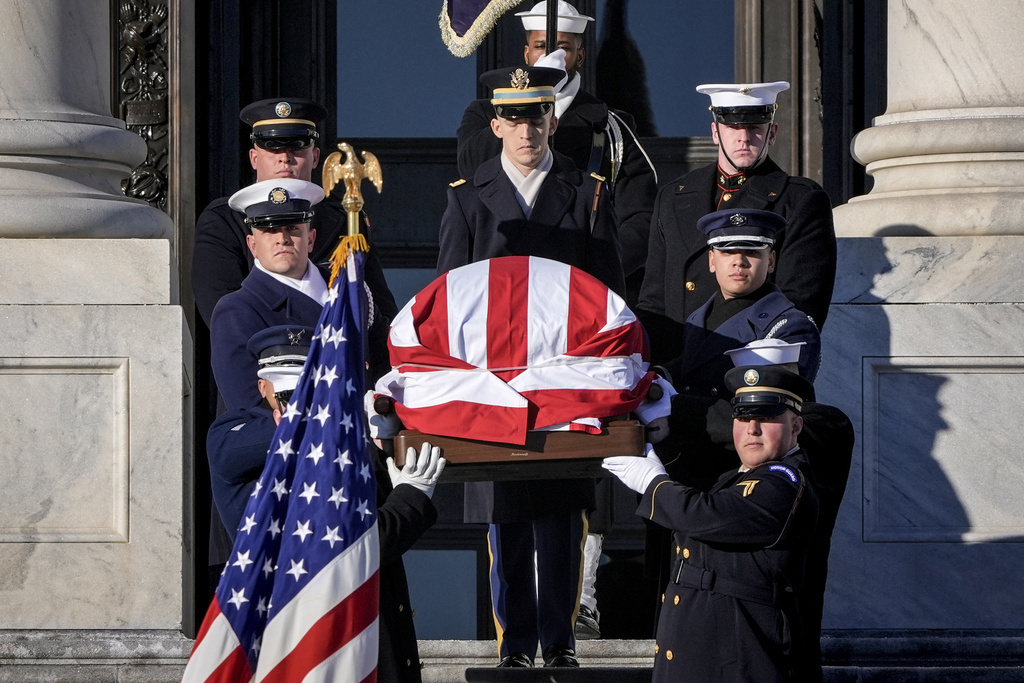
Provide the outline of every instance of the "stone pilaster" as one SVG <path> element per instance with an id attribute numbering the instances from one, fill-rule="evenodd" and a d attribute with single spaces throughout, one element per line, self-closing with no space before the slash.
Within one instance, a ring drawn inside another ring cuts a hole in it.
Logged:
<path id="1" fill-rule="evenodd" d="M 875 179 L 872 191 L 835 210 L 840 262 L 832 309 L 823 336 L 823 367 L 816 384 L 820 399 L 845 409 L 858 431 L 853 468 L 833 541 L 824 628 L 919 634 L 903 642 L 904 656 L 924 646 L 919 638 L 940 629 L 954 634 L 962 653 L 991 629 L 1017 633 L 1024 625 L 1024 601 L 1007 582 L 1024 560 L 1024 502 L 1018 493 L 1024 484 L 1015 431 L 1021 404 L 1019 386 L 1024 370 L 1020 339 L 1024 336 L 1024 281 L 1020 276 L 1019 255 L 1024 248 L 1024 55 L 1012 48 L 1024 25 L 1019 3 L 1007 0 L 978 5 L 950 0 L 906 0 L 888 3 L 888 110 L 853 142 L 853 153 Z"/>
<path id="2" fill-rule="evenodd" d="M 183 482 L 190 455 L 190 410 L 191 339 L 179 305 L 171 219 L 142 201 L 125 197 L 120 184 L 146 156 L 146 144 L 111 115 L 111 3 L 92 0 L 0 0 L 0 258 L 0 388 L 6 400 L 0 423 L 0 464 L 6 474 L 0 513 L 0 609 L 4 648 L 19 642 L 19 657 L 39 663 L 52 658 L 46 647 L 58 637 L 132 658 L 123 645 L 110 637 L 110 628 L 148 643 L 165 639 L 176 653 L 181 650 L 183 563 Z M 41 644 L 38 652 L 23 649 L 30 643 Z"/>

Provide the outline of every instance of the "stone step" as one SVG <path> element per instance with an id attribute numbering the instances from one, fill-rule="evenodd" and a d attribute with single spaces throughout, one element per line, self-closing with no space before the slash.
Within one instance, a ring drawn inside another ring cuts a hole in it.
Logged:
<path id="1" fill-rule="evenodd" d="M 578 669 L 545 668 L 521 669 L 470 668 L 465 671 L 465 682 L 470 683 L 642 683 L 650 683 L 652 675 L 652 668 L 620 667 L 592 667 L 584 666 Z"/>

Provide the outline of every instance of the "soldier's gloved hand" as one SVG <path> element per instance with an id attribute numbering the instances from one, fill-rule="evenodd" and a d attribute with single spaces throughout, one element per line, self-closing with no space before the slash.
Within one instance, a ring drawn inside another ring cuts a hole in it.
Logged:
<path id="1" fill-rule="evenodd" d="M 646 425 L 659 418 L 666 417 L 671 413 L 671 398 L 678 394 L 669 381 L 661 377 L 657 377 L 652 383 L 647 396 L 633 411 L 642 423 Z"/>
<path id="2" fill-rule="evenodd" d="M 395 437 L 402 428 L 402 423 L 393 409 L 389 414 L 383 415 L 377 412 L 375 408 L 375 392 L 369 389 L 364 396 L 364 408 L 367 414 L 370 434 L 371 439 L 390 439 Z"/>
<path id="3" fill-rule="evenodd" d="M 431 498 L 437 482 L 447 462 L 442 456 L 441 448 L 432 445 L 428 442 L 424 442 L 418 455 L 414 447 L 409 447 L 407 451 L 404 464 L 401 470 L 398 469 L 393 458 L 387 458 L 387 465 L 390 479 L 394 488 L 402 484 L 409 484 L 424 493 Z"/>
<path id="4" fill-rule="evenodd" d="M 648 443 L 646 457 L 642 458 L 634 456 L 616 456 L 604 458 L 602 462 L 602 467 L 610 472 L 618 478 L 629 488 L 638 493 L 643 494 L 654 479 L 667 474 L 664 466 L 656 454 L 652 446 Z"/>

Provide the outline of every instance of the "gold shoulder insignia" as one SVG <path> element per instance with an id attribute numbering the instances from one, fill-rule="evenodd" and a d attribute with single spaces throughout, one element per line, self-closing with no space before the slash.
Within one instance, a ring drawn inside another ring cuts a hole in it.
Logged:
<path id="1" fill-rule="evenodd" d="M 590 175 L 594 178 L 600 182 L 604 182 L 606 179 L 605 177 L 598 174 L 594 172 L 593 171 Z"/>
<path id="2" fill-rule="evenodd" d="M 467 182 L 467 180 L 465 179 L 460 179 L 449 184 L 450 187 L 454 188 L 459 186 Z"/>
<path id="3" fill-rule="evenodd" d="M 759 483 L 759 480 L 748 480 L 737 483 L 736 486 L 744 486 L 743 494 L 743 498 L 749 496 L 752 492 L 757 483 Z"/>

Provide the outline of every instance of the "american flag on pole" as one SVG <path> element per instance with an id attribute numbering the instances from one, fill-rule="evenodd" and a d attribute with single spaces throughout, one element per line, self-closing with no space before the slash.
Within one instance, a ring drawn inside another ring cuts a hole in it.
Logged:
<path id="1" fill-rule="evenodd" d="M 362 280 L 362 254 L 355 253 L 331 289 L 303 373 L 272 442 L 265 469 L 248 504 L 230 558 L 198 636 L 182 682 L 258 682 L 375 681 L 378 655 L 379 548 L 376 521 L 376 491 L 363 414 L 363 342 L 365 304 Z"/>
<path id="2" fill-rule="evenodd" d="M 396 399 L 396 411 L 406 427 L 433 434 L 523 444 L 528 430 L 556 428 L 600 433 L 602 418 L 629 413 L 642 401 L 655 374 L 648 371 L 648 347 L 645 331 L 623 300 L 598 280 L 576 267 L 537 257 L 517 256 L 489 259 L 457 268 L 437 278 L 409 302 L 393 321 L 388 342 L 393 370 L 377 382 L 376 392 Z"/>

